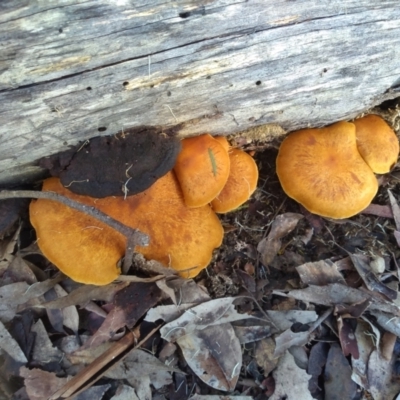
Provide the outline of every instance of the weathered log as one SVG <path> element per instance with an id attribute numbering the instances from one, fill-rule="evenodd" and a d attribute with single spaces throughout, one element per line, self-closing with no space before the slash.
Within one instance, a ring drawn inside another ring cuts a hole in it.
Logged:
<path id="1" fill-rule="evenodd" d="M 113 134 L 125 128 L 143 125 L 170 126 L 179 123 L 186 123 L 181 135 L 209 132 L 213 134 L 229 134 L 262 124 L 280 124 L 286 131 L 308 126 L 319 126 L 343 119 L 348 119 L 386 99 L 396 97 L 400 79 L 400 8 L 397 0 L 305 0 L 301 1 L 281 0 L 192 0 L 168 2 L 160 0 L 60 0 L 6 0 L 0 2 L 0 183 L 31 178 L 38 170 L 34 163 L 41 157 L 64 150 L 80 141 L 99 135 Z"/>

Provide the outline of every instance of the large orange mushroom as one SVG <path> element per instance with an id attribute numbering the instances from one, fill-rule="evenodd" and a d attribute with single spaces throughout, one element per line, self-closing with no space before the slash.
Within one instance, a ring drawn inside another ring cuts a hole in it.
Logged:
<path id="1" fill-rule="evenodd" d="M 185 204 L 181 190 L 173 172 L 169 172 L 157 181 L 146 191 L 126 198 L 120 197 L 109 197 L 98 199 L 75 194 L 63 187 L 58 179 L 50 178 L 44 182 L 43 190 L 55 192 L 85 204 L 95 207 L 119 221 L 150 236 L 150 245 L 146 247 L 137 246 L 136 250 L 149 259 L 154 259 L 178 271 L 182 277 L 189 278 L 194 277 L 209 264 L 213 250 L 221 244 L 223 236 L 223 229 L 217 217 L 209 205 L 190 209 Z M 39 247 L 47 258 L 69 277 L 79 282 L 101 285 L 109 283 L 120 275 L 116 264 L 125 252 L 126 238 L 106 225 L 64 205 L 50 200 L 39 199 L 31 203 L 30 210 L 31 221 L 37 233 Z"/>
<path id="2" fill-rule="evenodd" d="M 199 136 L 182 140 L 182 150 L 178 156 L 176 162 L 174 169 L 182 190 L 186 205 L 189 207 L 198 207 L 203 206 L 211 202 L 221 191 L 228 179 L 230 168 L 230 159 L 226 148 L 226 144 L 208 134 L 204 134 Z"/>
<path id="3" fill-rule="evenodd" d="M 345 122 L 339 122 L 327 127 L 318 129 L 302 129 L 291 134 L 282 142 L 276 161 L 277 173 L 282 186 L 287 195 L 301 204 L 311 212 L 323 216 L 339 219 L 353 216 L 367 207 L 377 193 L 378 187 L 377 180 L 372 170 L 365 162 L 357 149 L 355 124 Z"/>
<path id="4" fill-rule="evenodd" d="M 397 161 L 399 153 L 399 141 L 395 133 L 387 123 L 380 116 L 371 114 L 355 120 L 357 144 L 358 150 L 365 161 L 376 174 L 384 174 L 389 172 Z"/>

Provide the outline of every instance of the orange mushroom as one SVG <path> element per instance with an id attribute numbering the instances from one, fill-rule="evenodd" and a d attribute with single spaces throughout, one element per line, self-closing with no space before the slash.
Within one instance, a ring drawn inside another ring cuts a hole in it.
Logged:
<path id="1" fill-rule="evenodd" d="M 399 153 L 399 141 L 395 133 L 385 121 L 380 116 L 370 114 L 354 121 L 356 128 L 357 146 L 359 152 L 365 161 L 376 174 L 384 174 L 389 172 L 397 161 Z"/>
<path id="2" fill-rule="evenodd" d="M 223 145 L 224 149 L 229 153 L 230 145 L 226 137 L 224 136 L 216 136 L 213 138 L 219 142 L 219 143 Z"/>
<path id="3" fill-rule="evenodd" d="M 317 129 L 303 129 L 289 135 L 281 144 L 276 162 L 277 172 L 281 184 L 286 194 L 304 206 L 310 212 L 327 217 L 339 219 L 353 216 L 368 206 L 377 192 L 378 188 L 377 180 L 371 169 L 364 161 L 357 149 L 355 125 L 347 122 L 338 122 L 328 127 Z"/>
<path id="4" fill-rule="evenodd" d="M 169 172 L 144 192 L 126 198 L 120 197 L 109 197 L 98 199 L 75 194 L 63 187 L 58 179 L 50 178 L 44 182 L 43 190 L 53 191 L 85 204 L 91 205 L 127 225 L 149 235 L 151 244 L 147 247 L 138 247 L 135 249 L 149 259 L 154 259 L 180 272 L 181 276 L 187 278 L 194 277 L 209 264 L 213 250 L 221 244 L 223 236 L 223 229 L 217 217 L 208 205 L 190 210 L 185 204 L 179 185 L 173 172 Z M 30 219 L 37 233 L 39 247 L 45 256 L 69 277 L 78 282 L 102 285 L 109 283 L 120 275 L 116 264 L 125 252 L 126 238 L 106 225 L 94 219 L 57 202 L 41 199 L 30 203 Z"/>
<path id="5" fill-rule="evenodd" d="M 217 140 L 208 134 L 182 140 L 182 150 L 177 159 L 174 169 L 183 193 L 186 205 L 189 207 L 201 207 L 211 202 L 221 191 L 228 179 L 230 168 L 230 161 L 228 153 L 226 149 L 226 145 Z"/>
<path id="6" fill-rule="evenodd" d="M 220 193 L 211 203 L 213 210 L 218 213 L 226 213 L 237 208 L 248 200 L 255 190 L 257 186 L 258 176 L 258 168 L 253 158 L 245 152 L 234 148 L 229 151 L 230 161 L 230 174 L 227 182 Z"/>

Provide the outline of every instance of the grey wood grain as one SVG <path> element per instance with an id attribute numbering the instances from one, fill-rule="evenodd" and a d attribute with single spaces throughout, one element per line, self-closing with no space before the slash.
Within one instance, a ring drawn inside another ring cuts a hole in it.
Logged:
<path id="1" fill-rule="evenodd" d="M 251 0 L 245 1 L 223 0 L 184 1 L 78 0 L 5 0 L 0 3 L 0 182 L 31 178 L 38 170 L 31 165 L 39 158 L 65 149 L 79 141 L 101 134 L 112 134 L 124 128 L 142 125 L 170 126 L 179 123 L 187 123 L 181 135 L 209 132 L 213 134 L 231 134 L 262 124 L 275 123 L 288 130 L 309 126 L 319 126 L 350 118 L 388 98 L 395 97 L 400 83 L 400 10 L 397 0 L 296 0 Z"/>

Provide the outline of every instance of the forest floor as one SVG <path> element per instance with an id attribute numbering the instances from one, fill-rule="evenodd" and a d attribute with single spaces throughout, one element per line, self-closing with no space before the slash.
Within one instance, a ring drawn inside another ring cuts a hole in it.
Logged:
<path id="1" fill-rule="evenodd" d="M 169 274 L 163 276 L 163 269 L 137 255 L 128 275 L 136 277 L 100 287 L 78 284 L 63 276 L 39 253 L 28 217 L 27 202 L 18 203 L 19 221 L 7 228 L 0 246 L 0 399 L 33 400 L 74 398 L 79 399 L 219 399 L 364 399 L 385 400 L 396 399 L 400 390 L 400 301 L 398 296 L 400 272 L 400 164 L 389 174 L 379 177 L 379 191 L 371 206 L 364 212 L 346 220 L 331 220 L 311 214 L 285 195 L 276 176 L 275 166 L 278 144 L 251 143 L 246 148 L 256 150 L 255 158 L 260 170 L 259 186 L 249 202 L 236 211 L 220 217 L 225 233 L 223 245 L 215 251 L 212 264 L 192 281 Z M 398 129 L 398 110 L 394 109 L 376 110 Z"/>

